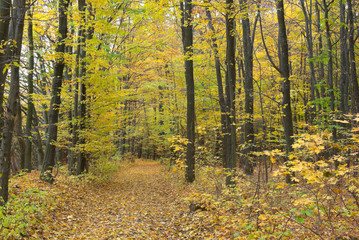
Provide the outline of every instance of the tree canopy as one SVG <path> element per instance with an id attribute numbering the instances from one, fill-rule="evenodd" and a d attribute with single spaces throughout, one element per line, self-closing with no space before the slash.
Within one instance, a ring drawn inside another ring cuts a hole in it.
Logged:
<path id="1" fill-rule="evenodd" d="M 161 0 L 0 0 L 0 102 L 1 149 L 0 154 L 0 184 L 1 206 L 5 206 L 9 198 L 9 179 L 21 172 L 41 171 L 40 179 L 50 183 L 56 182 L 56 167 L 65 166 L 69 175 L 84 175 L 102 171 L 107 166 L 135 158 L 158 160 L 184 176 L 187 183 L 200 183 L 204 171 L 213 171 L 216 180 L 216 199 L 221 193 L 232 199 L 236 196 L 224 194 L 224 189 L 235 191 L 238 184 L 258 183 L 252 200 L 260 202 L 261 187 L 304 192 L 296 200 L 304 212 L 283 214 L 283 209 L 277 210 L 289 221 L 293 221 L 319 238 L 326 236 L 324 232 L 331 230 L 335 237 L 341 236 L 341 231 L 331 225 L 332 205 L 340 204 L 344 212 L 357 219 L 346 225 L 346 231 L 357 225 L 359 191 L 357 178 L 358 164 L 359 89 L 357 73 L 359 26 L 358 1 L 324 0 L 277 1 L 227 0 L 173 0 L 169 1 Z M 257 218 L 270 219 L 267 207 L 258 211 Z M 304 214 L 318 225 L 314 229 L 304 224 Z M 253 228 L 260 229 L 249 221 L 246 229 L 256 238 Z M 304 202 L 314 197 L 316 202 Z"/>

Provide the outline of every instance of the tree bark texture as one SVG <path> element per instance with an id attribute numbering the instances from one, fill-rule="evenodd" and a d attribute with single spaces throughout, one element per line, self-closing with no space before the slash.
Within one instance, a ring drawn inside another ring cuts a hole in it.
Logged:
<path id="1" fill-rule="evenodd" d="M 215 62 L 216 76 L 217 80 L 218 96 L 221 114 L 221 129 L 222 133 L 221 136 L 222 148 L 224 149 L 223 143 L 226 130 L 225 131 L 226 121 L 226 103 L 224 93 L 222 76 L 221 69 L 221 65 L 219 55 L 217 40 L 216 35 L 215 37 L 216 32 L 212 22 L 212 16 L 210 11 L 208 7 L 206 5 L 206 14 L 208 22 L 208 27 L 210 30 L 212 35 L 211 40 L 212 47 L 214 54 Z M 227 152 L 223 151 L 222 158 L 223 158 L 223 162 L 225 162 L 227 158 Z M 211 1 L 205 1 L 208 5 Z"/>
<path id="2" fill-rule="evenodd" d="M 281 77 L 283 78 L 282 91 L 283 95 L 282 106 L 282 110 L 284 115 L 283 120 L 284 133 L 286 142 L 286 149 L 287 153 L 292 152 L 292 145 L 294 141 L 293 136 L 293 126 L 291 105 L 290 88 L 290 70 L 289 63 L 288 44 L 286 28 L 284 14 L 284 9 L 283 0 L 279 0 L 277 3 L 277 13 L 279 32 L 278 46 L 279 46 L 280 69 Z"/>
<path id="3" fill-rule="evenodd" d="M 323 5 L 325 22 L 325 29 L 327 44 L 328 58 L 329 58 L 327 66 L 327 81 L 328 89 L 330 100 L 330 108 L 333 114 L 335 110 L 335 96 L 334 92 L 333 73 L 333 52 L 332 47 L 333 49 L 331 38 L 331 33 L 329 21 L 329 16 L 330 4 L 334 2 L 332 2 L 327 4 L 326 0 L 322 0 Z M 334 140 L 337 138 L 336 133 L 336 129 L 334 126 L 332 130 Z"/>
<path id="4" fill-rule="evenodd" d="M 308 56 L 310 71 L 310 100 L 313 102 L 316 98 L 316 93 L 318 98 L 319 96 L 319 92 L 316 87 L 316 73 L 314 64 L 313 60 L 314 56 L 313 37 L 312 26 L 312 11 L 313 13 L 312 6 L 312 0 L 310 0 L 309 6 L 308 10 L 306 6 L 304 0 L 300 0 L 300 4 L 305 20 L 305 31 L 306 43 L 308 52 Z M 309 121 L 312 122 L 315 116 L 316 111 L 316 107 L 314 103 L 311 103 L 310 116 L 310 117 Z"/>
<path id="5" fill-rule="evenodd" d="M 280 74 L 283 79 L 282 88 L 283 98 L 282 102 L 283 120 L 284 135 L 286 142 L 286 149 L 287 155 L 293 150 L 292 146 L 294 142 L 293 135 L 293 125 L 291 105 L 290 84 L 290 72 L 289 59 L 288 44 L 284 13 L 284 7 L 283 0 L 279 0 L 277 3 L 277 15 L 279 31 L 278 42 L 280 67 Z M 286 182 L 291 184 L 291 176 L 289 173 L 286 177 Z"/>
<path id="6" fill-rule="evenodd" d="M 8 98 L 8 102 L 6 108 L 6 113 L 4 121 L 4 126 L 2 130 L 2 137 L 0 157 L 0 196 L 2 197 L 2 201 L 0 201 L 1 206 L 7 202 L 8 198 L 8 183 L 10 172 L 11 150 L 11 145 L 13 137 L 14 128 L 15 124 L 15 118 L 18 110 L 19 98 L 19 66 L 22 43 L 23 30 L 24 26 L 24 20 L 26 9 L 25 0 L 15 0 L 13 6 L 13 15 L 12 19 L 13 23 L 12 26 L 14 27 L 12 36 L 14 41 L 16 41 L 13 51 L 13 61 L 12 72 L 10 86 L 10 90 Z"/>
<path id="7" fill-rule="evenodd" d="M 351 110 L 353 114 L 359 113 L 359 87 L 358 82 L 356 65 L 355 52 L 355 30 L 354 21 L 353 4 L 353 0 L 349 0 L 347 1 L 348 5 L 348 11 L 349 33 L 349 47 L 348 45 L 349 51 L 349 60 L 350 76 L 352 87 L 352 100 L 351 104 L 352 104 Z"/>
<path id="8" fill-rule="evenodd" d="M 247 2 L 246 0 L 242 0 L 241 2 L 243 6 L 242 7 L 244 10 L 242 20 L 243 42 L 244 68 L 244 77 L 245 99 L 245 133 L 246 153 L 245 165 L 244 169 L 246 174 L 253 174 L 253 164 L 248 154 L 254 150 L 254 135 L 253 114 L 254 110 L 253 106 L 254 102 L 253 87 L 253 39 L 251 39 L 251 34 L 250 23 L 246 6 Z"/>
<path id="9" fill-rule="evenodd" d="M 6 52 L 8 37 L 10 21 L 11 15 L 10 17 L 12 1 L 10 0 L 0 0 L 0 55 L 0 107 L 0 129 L 2 129 L 4 124 L 4 110 L 3 106 L 4 98 L 5 83 L 7 74 L 7 71 L 4 71 L 5 69 L 6 64 L 8 64 L 8 55 Z"/>
<path id="10" fill-rule="evenodd" d="M 28 77 L 28 104 L 26 124 L 25 135 L 26 133 L 25 160 L 24 168 L 26 172 L 31 172 L 32 168 L 32 139 L 31 141 L 32 136 L 31 129 L 32 131 L 32 126 L 34 111 L 33 96 L 32 96 L 34 92 L 33 80 L 34 64 L 34 45 L 33 34 L 32 13 L 30 9 L 28 12 L 29 19 L 28 26 L 28 34 L 29 50 L 29 54 Z"/>
<path id="11" fill-rule="evenodd" d="M 348 30 L 346 22 L 346 9 L 345 5 L 343 1 L 339 1 L 340 15 L 340 21 L 341 25 L 340 30 L 340 82 L 340 93 L 341 91 L 340 100 L 340 108 L 341 112 L 345 114 L 348 113 L 349 107 L 348 101 L 349 81 L 349 65 L 348 42 Z"/>
<path id="12" fill-rule="evenodd" d="M 55 51 L 57 55 L 54 69 L 54 73 L 52 85 L 51 101 L 50 105 L 49 116 L 48 135 L 46 144 L 46 148 L 41 176 L 40 178 L 45 181 L 52 183 L 54 180 L 51 173 L 53 168 L 55 164 L 55 153 L 56 153 L 54 144 L 57 140 L 57 126 L 59 113 L 59 109 L 61 102 L 61 89 L 63 77 L 63 72 L 65 64 L 64 62 L 65 44 L 65 40 L 67 36 L 67 9 L 70 1 L 64 0 L 60 0 L 58 8 L 59 8 L 59 24 L 58 31 L 59 37 L 57 42 L 57 46 Z"/>
<path id="13" fill-rule="evenodd" d="M 226 22 L 226 43 L 227 41 L 226 58 L 227 69 L 226 76 L 226 132 L 224 138 L 224 145 L 223 147 L 226 152 L 227 158 L 224 163 L 224 167 L 230 172 L 234 170 L 236 166 L 236 132 L 235 109 L 235 86 L 236 78 L 235 55 L 235 17 L 234 0 L 226 0 L 226 12 L 225 16 Z M 233 185 L 232 177 L 230 174 L 226 179 L 226 185 Z"/>
<path id="14" fill-rule="evenodd" d="M 80 121 L 79 128 L 80 132 L 85 130 L 86 126 L 85 122 L 86 120 L 86 86 L 85 82 L 86 70 L 86 64 L 85 60 L 86 54 L 86 15 L 85 10 L 86 12 L 86 5 L 85 0 L 78 0 L 78 6 L 81 16 L 80 34 L 79 33 L 80 59 L 79 63 L 80 65 L 80 72 L 79 76 L 80 82 Z M 81 149 L 79 153 L 77 164 L 77 169 L 76 174 L 78 175 L 84 172 L 86 164 L 86 157 L 85 150 Z M 85 139 L 82 135 L 79 139 L 79 145 L 85 145 Z"/>
<path id="15" fill-rule="evenodd" d="M 193 61 L 193 36 L 192 13 L 192 0 L 185 0 L 183 9 L 182 24 L 182 29 L 183 43 L 185 58 L 185 74 L 187 93 L 187 139 L 188 139 L 186 155 L 186 170 L 185 177 L 187 182 L 193 182 L 195 179 L 195 157 L 194 159 L 195 151 L 195 93 L 194 84 Z"/>

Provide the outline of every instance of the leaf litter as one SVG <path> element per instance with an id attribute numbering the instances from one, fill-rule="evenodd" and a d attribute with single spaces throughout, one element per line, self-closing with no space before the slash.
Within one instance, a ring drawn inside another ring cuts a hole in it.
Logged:
<path id="1" fill-rule="evenodd" d="M 58 176 L 54 185 L 50 185 L 37 180 L 38 172 L 27 175 L 28 180 L 26 184 L 36 185 L 40 190 L 48 192 L 48 198 L 55 198 L 52 209 L 41 219 L 39 224 L 31 229 L 24 239 L 182 239 L 185 235 L 182 230 L 186 224 L 184 216 L 188 214 L 188 205 L 184 200 L 190 188 L 179 187 L 177 183 L 168 177 L 163 168 L 158 162 L 139 161 L 122 169 L 109 182 L 100 184 L 89 181 L 85 181 L 62 174 Z M 22 180 L 14 179 L 12 184 L 16 184 Z"/>

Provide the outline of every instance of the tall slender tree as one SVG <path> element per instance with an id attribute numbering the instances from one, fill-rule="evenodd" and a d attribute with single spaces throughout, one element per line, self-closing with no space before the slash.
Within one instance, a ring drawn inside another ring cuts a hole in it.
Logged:
<path id="1" fill-rule="evenodd" d="M 334 1 L 330 1 L 328 4 L 326 0 L 322 0 L 322 7 L 324 11 L 325 28 L 326 40 L 327 44 L 326 49 L 328 57 L 327 70 L 327 81 L 328 89 L 330 100 L 330 108 L 333 114 L 335 111 L 335 95 L 334 91 L 333 70 L 333 46 L 331 38 L 330 19 L 329 20 L 330 5 L 334 3 Z M 334 141 L 337 138 L 336 129 L 335 127 L 332 128 L 333 137 Z"/>
<path id="2" fill-rule="evenodd" d="M 281 76 L 283 79 L 282 88 L 283 98 L 282 102 L 283 120 L 284 134 L 286 142 L 286 150 L 287 154 L 293 150 L 292 145 L 294 143 L 293 134 L 293 128 L 292 113 L 291 104 L 290 85 L 290 81 L 289 76 L 290 78 L 289 56 L 287 35 L 286 28 L 284 13 L 284 7 L 283 0 L 279 0 L 277 3 L 277 15 L 279 31 L 278 36 L 279 57 L 280 67 L 279 66 Z M 287 175 L 286 181 L 291 182 L 290 175 Z"/>
<path id="3" fill-rule="evenodd" d="M 6 52 L 6 48 L 7 46 L 9 29 L 10 21 L 10 16 L 12 0 L 0 0 L 0 55 L 0 105 L 3 105 L 4 97 L 5 83 L 7 72 L 8 71 L 5 71 L 6 64 L 8 64 L 8 56 Z M 2 129 L 4 122 L 4 110 L 1 106 L 0 109 L 0 129 Z"/>
<path id="4" fill-rule="evenodd" d="M 353 4 L 354 0 L 349 0 L 347 1 L 348 5 L 348 14 L 349 30 L 349 34 L 348 38 L 349 40 L 348 47 L 349 51 L 350 73 L 350 77 L 352 85 L 352 100 L 351 104 L 352 108 L 352 113 L 359 113 L 359 88 L 357 74 L 356 62 L 355 53 L 355 30 L 354 21 Z"/>
<path id="5" fill-rule="evenodd" d="M 340 19 L 340 90 L 341 94 L 340 99 L 340 110 L 343 114 L 348 113 L 349 107 L 348 101 L 349 83 L 349 65 L 348 42 L 348 28 L 346 22 L 346 5 L 343 1 L 339 1 Z"/>
<path id="6" fill-rule="evenodd" d="M 86 21 L 86 0 L 78 0 L 78 7 L 81 17 L 81 21 L 79 35 L 79 58 L 80 56 L 79 62 L 80 70 L 79 74 L 80 86 L 80 119 L 79 130 L 82 131 L 85 129 L 86 107 L 86 87 L 85 83 L 86 71 L 86 64 L 85 60 L 86 54 L 86 30 L 87 26 Z M 86 160 L 84 149 L 82 149 L 79 153 L 77 164 L 77 174 L 81 173 L 85 170 Z M 81 137 L 79 143 L 80 144 L 85 144 L 85 138 Z"/>
<path id="7" fill-rule="evenodd" d="M 245 141 L 247 145 L 246 150 L 247 155 L 254 150 L 254 132 L 253 115 L 254 111 L 253 80 L 253 41 L 251 33 L 249 17 L 247 5 L 247 0 L 241 0 L 242 8 L 243 9 L 242 16 L 243 47 L 244 63 L 244 77 L 245 99 Z M 247 156 L 245 162 L 245 172 L 248 174 L 253 174 L 253 164 L 249 156 Z"/>
<path id="8" fill-rule="evenodd" d="M 48 133 L 44 158 L 42 171 L 40 177 L 43 180 L 48 182 L 53 183 L 52 170 L 55 164 L 55 147 L 54 143 L 57 139 L 57 126 L 59 114 L 59 109 L 61 102 L 61 89 L 63 77 L 63 72 L 65 64 L 64 60 L 65 46 L 65 40 L 67 37 L 67 11 L 69 4 L 69 0 L 59 0 L 58 6 L 59 14 L 58 38 L 55 53 L 56 51 L 56 60 L 54 69 L 54 73 L 52 85 L 51 100 L 49 114 L 49 120 Z"/>
<path id="9" fill-rule="evenodd" d="M 78 143 L 78 131 L 79 127 L 78 124 L 79 110 L 79 89 L 80 67 L 80 60 L 81 46 L 80 42 L 83 40 L 79 37 L 83 35 L 83 28 L 80 23 L 80 27 L 78 31 L 78 36 L 76 54 L 76 60 L 75 67 L 73 96 L 72 113 L 72 119 L 74 120 L 72 126 L 72 138 L 71 143 L 72 149 L 70 153 L 68 164 L 69 170 L 69 174 L 75 174 L 76 172 L 75 164 L 76 164 L 78 157 L 77 150 L 75 150 L 75 148 Z"/>
<path id="10" fill-rule="evenodd" d="M 32 166 L 31 164 L 32 160 L 32 143 L 31 136 L 32 136 L 31 132 L 34 112 L 33 96 L 34 90 L 33 78 L 34 66 L 34 51 L 33 28 L 32 20 L 33 16 L 32 11 L 31 8 L 28 12 L 28 18 L 29 16 L 28 25 L 28 33 L 29 51 L 28 80 L 28 102 L 26 124 L 26 128 L 25 132 L 26 136 L 25 157 L 25 163 L 24 165 L 25 171 L 31 172 Z"/>
<path id="11" fill-rule="evenodd" d="M 15 43 L 12 52 L 13 59 L 13 63 L 11 67 L 11 75 L 10 90 L 8 98 L 8 102 L 6 108 L 6 114 L 4 124 L 2 131 L 2 138 L 0 156 L 0 197 L 3 197 L 0 201 L 0 205 L 4 205 L 8 199 L 8 183 L 10 171 L 11 147 L 12 142 L 15 123 L 15 117 L 18 112 L 19 96 L 19 73 L 20 55 L 21 51 L 23 34 L 25 13 L 26 13 L 26 0 L 14 0 L 13 4 L 12 27 L 12 32 L 11 34 L 13 42 Z"/>
<path id="12" fill-rule="evenodd" d="M 229 171 L 233 171 L 236 166 L 236 138 L 235 97 L 236 70 L 235 59 L 235 53 L 236 49 L 235 42 L 235 8 L 233 0 L 226 0 L 226 12 L 225 16 L 226 24 L 226 41 L 227 45 L 226 52 L 226 82 L 225 86 L 226 92 L 226 129 L 223 146 L 227 154 L 224 164 L 224 167 Z M 232 185 L 233 183 L 231 174 L 229 174 L 226 179 L 226 185 Z"/>
<path id="13" fill-rule="evenodd" d="M 195 91 L 194 84 L 193 61 L 193 36 L 192 13 L 192 0 L 185 0 L 183 6 L 183 2 L 181 2 L 182 18 L 182 33 L 183 45 L 185 57 L 185 74 L 187 93 L 187 140 L 188 138 L 186 157 L 186 175 L 185 177 L 187 182 L 193 182 L 195 179 L 195 157 L 194 159 L 195 151 Z"/>
<path id="14" fill-rule="evenodd" d="M 87 95 L 86 91 L 87 85 L 86 80 L 87 64 L 85 58 L 87 54 L 86 49 L 86 41 L 92 39 L 94 33 L 94 29 L 88 25 L 87 20 L 89 20 L 93 17 L 93 12 L 90 4 L 86 4 L 85 0 L 79 0 L 78 3 L 79 10 L 81 14 L 81 18 L 83 23 L 83 29 L 81 32 L 81 36 L 79 36 L 81 39 L 80 66 L 80 76 L 81 80 L 80 95 L 80 126 L 79 131 L 85 131 L 86 127 L 86 121 L 88 113 L 87 108 Z M 77 174 L 80 174 L 85 171 L 88 165 L 85 151 L 84 149 L 80 151 L 78 160 L 77 169 Z M 83 145 L 85 144 L 85 138 L 86 137 L 82 136 L 79 143 Z M 86 16 L 86 12 L 89 12 L 88 16 Z"/>
<path id="15" fill-rule="evenodd" d="M 205 9 L 208 22 L 208 28 L 210 29 L 211 33 L 211 43 L 214 54 L 215 62 L 216 76 L 217 82 L 218 96 L 221 114 L 221 129 L 222 133 L 221 138 L 223 144 L 223 142 L 224 138 L 226 130 L 225 131 L 226 119 L 226 105 L 224 93 L 222 76 L 221 69 L 221 64 L 219 55 L 219 51 L 217 42 L 216 31 L 213 25 L 212 15 L 210 10 L 208 6 L 209 5 L 211 1 L 205 1 L 206 5 Z M 226 149 L 223 145 L 223 162 L 225 162 L 229 153 L 226 152 L 227 148 Z"/>
<path id="16" fill-rule="evenodd" d="M 316 23 L 318 35 L 318 51 L 317 55 L 321 56 L 323 53 L 323 41 L 321 23 L 321 14 L 319 4 L 317 0 L 315 3 L 316 21 Z M 323 81 L 325 77 L 324 70 L 324 65 L 323 61 L 319 61 L 318 66 L 318 82 L 319 82 Z M 325 92 L 324 87 L 321 87 L 320 90 L 320 94 L 318 94 L 318 98 L 319 96 L 323 98 L 325 97 Z M 323 108 L 323 106 L 319 106 L 322 108 Z"/>
<path id="17" fill-rule="evenodd" d="M 300 0 L 300 5 L 304 16 L 305 24 L 305 34 L 306 42 L 308 53 L 310 72 L 310 100 L 313 102 L 316 98 L 316 92 L 318 96 L 320 94 L 319 93 L 316 87 L 316 73 L 313 59 L 314 57 L 313 35 L 312 26 L 313 26 L 312 21 L 312 17 L 313 13 L 312 0 L 310 0 L 309 5 L 309 7 L 307 7 L 304 0 Z M 309 120 L 311 123 L 314 117 L 313 115 L 316 113 L 316 108 L 314 104 L 312 104 L 311 112 L 311 116 Z"/>

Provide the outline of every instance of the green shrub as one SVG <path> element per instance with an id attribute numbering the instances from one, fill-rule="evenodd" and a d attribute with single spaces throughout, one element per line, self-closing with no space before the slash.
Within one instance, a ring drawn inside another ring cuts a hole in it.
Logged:
<path id="1" fill-rule="evenodd" d="M 9 198 L 8 202 L 5 206 L 0 208 L 0 221 L 1 225 L 0 232 L 0 239 L 22 239 L 32 235 L 32 233 L 35 229 L 41 222 L 46 213 L 51 209 L 51 205 L 54 204 L 54 201 L 48 200 L 52 197 L 49 198 L 46 191 L 39 190 L 38 188 L 30 188 L 16 194 L 11 194 Z"/>
<path id="2" fill-rule="evenodd" d="M 115 173 L 119 171 L 119 165 L 118 161 L 106 159 L 99 159 L 91 166 L 90 173 L 86 174 L 86 178 L 93 181 L 97 183 L 102 183 L 109 182 L 113 177 Z"/>

